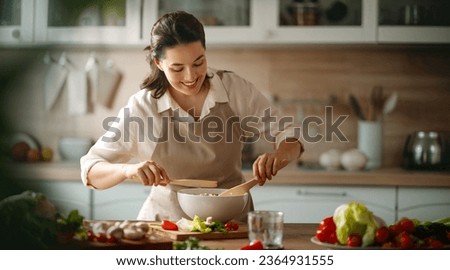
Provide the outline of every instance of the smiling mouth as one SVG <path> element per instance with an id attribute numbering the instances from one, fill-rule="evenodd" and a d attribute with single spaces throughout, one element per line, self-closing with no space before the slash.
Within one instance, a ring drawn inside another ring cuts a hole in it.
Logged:
<path id="1" fill-rule="evenodd" d="M 188 87 L 190 87 L 195 86 L 198 80 L 197 78 L 196 80 L 195 80 L 191 82 L 182 82 L 182 84 Z"/>

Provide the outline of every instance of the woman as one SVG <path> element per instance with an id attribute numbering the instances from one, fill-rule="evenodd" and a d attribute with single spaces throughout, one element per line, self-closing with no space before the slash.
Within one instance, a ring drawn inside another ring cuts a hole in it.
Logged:
<path id="1" fill-rule="evenodd" d="M 175 188 L 168 185 L 171 179 L 183 178 L 216 180 L 221 188 L 230 188 L 245 181 L 241 172 L 241 154 L 243 138 L 247 135 L 276 134 L 276 151 L 258 156 L 253 165 L 253 172 L 262 185 L 291 161 L 297 159 L 303 151 L 302 145 L 293 133 L 292 126 L 279 131 L 278 115 L 273 115 L 268 100 L 250 83 L 231 72 L 221 71 L 208 68 L 205 52 L 205 39 L 203 25 L 193 16 L 184 12 L 173 12 L 163 16 L 154 24 L 151 34 L 151 44 L 147 47 L 151 72 L 141 85 L 142 89 L 130 98 L 128 103 L 120 112 L 107 131 L 81 160 L 82 178 L 85 185 L 97 189 L 105 189 L 116 185 L 127 179 L 134 178 L 146 185 L 153 185 L 152 189 L 139 214 L 138 219 L 146 220 L 179 219 L 186 216 L 178 205 Z M 246 210 L 252 209 L 251 199 Z M 242 217 L 246 216 L 245 210 Z"/>

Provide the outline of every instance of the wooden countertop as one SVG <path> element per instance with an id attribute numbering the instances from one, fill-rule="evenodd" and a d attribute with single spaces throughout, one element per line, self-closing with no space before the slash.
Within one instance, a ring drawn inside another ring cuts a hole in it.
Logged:
<path id="1" fill-rule="evenodd" d="M 294 165 L 290 165 L 278 173 L 273 180 L 266 183 L 269 185 L 330 185 L 375 186 L 402 186 L 425 187 L 450 187 L 450 172 L 416 171 L 405 170 L 401 168 L 385 168 L 369 171 L 360 171 L 354 172 L 341 170 L 339 171 L 329 171 L 314 169 L 303 169 Z M 29 164 L 24 163 L 20 164 L 16 163 L 4 164 L 0 164 L 0 171 L 16 178 L 43 180 L 68 181 L 80 181 L 80 164 L 71 162 L 52 162 L 48 163 L 43 162 L 39 163 Z M 252 175 L 251 170 L 242 170 L 246 179 L 251 179 Z"/>
<path id="2" fill-rule="evenodd" d="M 316 224 L 284 223 L 283 245 L 285 250 L 322 250 L 327 248 L 314 244 L 310 240 L 314 235 L 318 225 Z M 241 239 L 235 239 L 213 240 L 201 240 L 200 244 L 208 247 L 211 249 L 237 250 L 244 246 L 248 244 L 248 238 L 243 238 Z"/>

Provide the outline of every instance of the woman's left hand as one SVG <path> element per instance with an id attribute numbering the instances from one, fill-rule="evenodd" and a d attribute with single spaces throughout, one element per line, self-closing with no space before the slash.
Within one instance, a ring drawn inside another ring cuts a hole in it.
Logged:
<path id="1" fill-rule="evenodd" d="M 261 185 L 263 185 L 267 179 L 270 180 L 272 179 L 272 176 L 275 176 L 279 170 L 285 167 L 289 162 L 287 156 L 282 153 L 264 153 L 257 158 L 253 164 L 253 172 L 254 176 L 258 179 Z"/>
<path id="2" fill-rule="evenodd" d="M 265 153 L 259 156 L 258 157 L 253 164 L 253 173 L 255 177 L 259 180 L 260 185 L 264 185 L 266 180 L 271 180 L 272 176 L 276 175 L 278 171 L 286 166 L 293 160 L 299 158 L 303 151 L 303 147 L 301 143 L 297 140 L 289 139 L 284 140 L 286 141 L 281 142 L 278 148 L 275 152 L 271 153 Z"/>

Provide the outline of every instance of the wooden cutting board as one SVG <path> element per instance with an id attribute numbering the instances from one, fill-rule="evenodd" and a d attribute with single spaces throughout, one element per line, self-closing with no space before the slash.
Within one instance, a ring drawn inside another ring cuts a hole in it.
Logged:
<path id="1" fill-rule="evenodd" d="M 221 232 L 211 232 L 209 233 L 193 232 L 177 231 L 165 230 L 161 227 L 161 223 L 153 222 L 149 222 L 150 228 L 154 235 L 167 238 L 176 241 L 182 241 L 187 239 L 190 237 L 195 237 L 201 240 L 218 239 L 227 239 L 248 238 L 248 228 L 247 224 L 239 223 L 239 229 L 235 231 Z"/>

